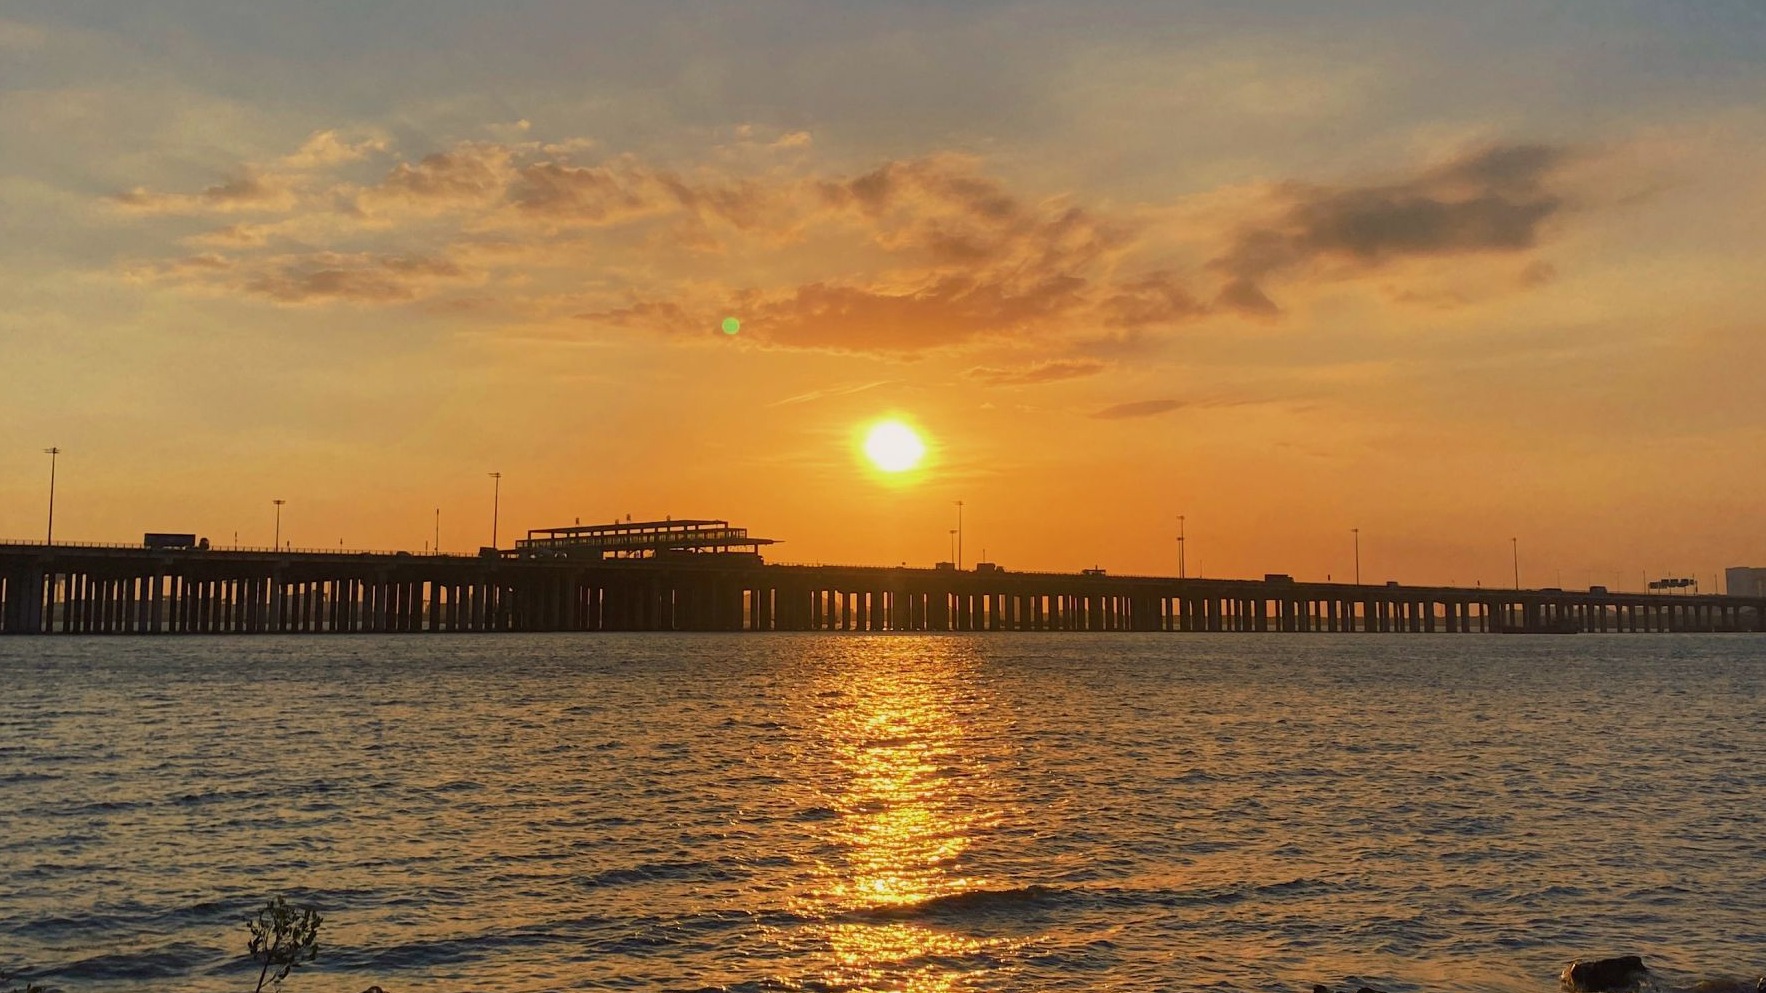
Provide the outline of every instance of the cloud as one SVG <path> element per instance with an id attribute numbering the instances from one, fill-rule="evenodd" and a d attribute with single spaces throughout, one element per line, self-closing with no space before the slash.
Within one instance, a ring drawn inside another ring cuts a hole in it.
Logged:
<path id="1" fill-rule="evenodd" d="M 555 216 L 572 216 L 599 222 L 614 218 L 633 216 L 658 209 L 660 203 L 653 191 L 644 189 L 642 184 L 629 181 L 612 169 L 603 167 L 579 167 L 553 162 L 545 162 L 526 167 L 521 171 L 522 188 L 515 193 L 514 202 L 523 210 Z"/>
<path id="2" fill-rule="evenodd" d="M 130 279 L 176 285 L 203 292 L 251 296 L 284 305 L 297 305 L 342 302 L 377 304 L 401 303 L 427 297 L 445 286 L 470 282 L 474 275 L 448 259 L 428 256 L 323 252 L 242 259 L 211 253 L 183 257 L 152 265 L 138 266 L 127 271 Z"/>
<path id="3" fill-rule="evenodd" d="M 900 381 L 894 380 L 880 380 L 812 391 L 788 397 L 768 404 L 769 407 L 789 406 L 831 398 L 858 394 L 882 387 L 895 385 Z"/>
<path id="4" fill-rule="evenodd" d="M 684 243 L 710 239 L 706 225 L 718 225 L 773 243 L 791 239 L 798 221 L 808 213 L 802 180 L 776 174 L 762 178 L 739 175 L 707 166 L 686 172 L 652 166 L 626 154 L 587 166 L 563 159 L 547 159 L 523 165 L 509 199 L 525 221 L 550 225 L 613 226 L 662 219 L 682 222 L 673 229 Z"/>
<path id="5" fill-rule="evenodd" d="M 1061 198 L 1027 199 L 958 155 L 893 161 L 847 177 L 818 173 L 807 159 L 790 166 L 705 164 L 690 170 L 665 169 L 628 154 L 583 163 L 557 143 L 465 142 L 394 166 L 367 188 L 352 187 L 336 170 L 385 147 L 381 139 L 320 130 L 281 160 L 282 173 L 244 166 L 234 178 L 191 195 L 131 190 L 114 200 L 140 215 L 236 211 L 255 205 L 303 208 L 277 225 L 285 239 L 311 249 L 297 265 L 275 262 L 265 227 L 237 224 L 181 240 L 230 252 L 259 279 L 237 285 L 245 292 L 281 302 L 324 300 L 370 305 L 408 300 L 420 291 L 385 263 L 315 264 L 321 258 L 473 257 L 481 261 L 493 289 L 559 303 L 590 323 L 670 332 L 701 326 L 738 301 L 752 339 L 778 347 L 905 355 L 993 338 L 1054 339 L 1085 330 L 1151 326 L 1197 318 L 1203 310 L 1167 273 L 1116 276 L 1135 243 L 1134 226 Z M 742 259 L 747 278 L 695 280 L 681 260 L 705 254 Z M 617 263 L 622 275 L 601 292 L 561 293 L 557 283 Z M 492 241 L 517 247 L 493 259 L 477 249 Z M 786 134 L 780 141 L 807 149 L 809 138 Z"/>
<path id="6" fill-rule="evenodd" d="M 228 248 L 254 247 L 268 244 L 269 231 L 263 226 L 247 224 L 234 224 L 187 237 L 186 242 L 195 245 L 212 246 Z"/>
<path id="7" fill-rule="evenodd" d="M 1281 310 L 1256 283 L 1249 279 L 1240 278 L 1229 281 L 1218 295 L 1215 302 L 1217 306 L 1262 318 L 1273 318 L 1281 315 Z"/>
<path id="8" fill-rule="evenodd" d="M 1193 318 L 1200 311 L 1161 275 L 1140 278 L 1116 289 L 1111 270 L 1131 240 L 1123 226 L 1060 200 L 1031 201 L 1015 196 L 1000 183 L 976 174 L 967 159 L 942 158 L 889 163 L 849 179 L 689 182 L 674 174 L 630 168 L 566 168 L 548 165 L 525 178 L 546 194 L 523 193 L 524 209 L 541 202 L 552 215 L 580 212 L 611 222 L 617 213 L 690 211 L 697 219 L 723 221 L 735 242 L 756 251 L 779 250 L 801 240 L 834 250 L 822 259 L 825 269 L 864 260 L 846 273 L 779 286 L 734 286 L 723 299 L 676 297 L 680 310 L 662 307 L 659 300 L 581 315 L 629 327 L 650 319 L 661 331 L 684 322 L 701 327 L 721 310 L 744 314 L 745 336 L 778 347 L 905 355 L 961 346 L 986 338 L 1056 339 L 1086 328 Z M 673 248 L 702 247 L 671 231 Z"/>
<path id="9" fill-rule="evenodd" d="M 1019 368 L 1007 369 L 988 367 L 976 367 L 967 371 L 967 377 L 991 386 L 1032 385 L 1088 377 L 1102 372 L 1108 367 L 1106 363 L 1091 359 L 1065 359 L 1046 361 Z"/>
<path id="10" fill-rule="evenodd" d="M 1327 262 L 1355 270 L 1371 270 L 1401 259 L 1481 253 L 1515 253 L 1535 247 L 1544 224 L 1561 210 L 1565 200 L 1548 188 L 1548 182 L 1567 157 L 1566 151 L 1552 146 L 1522 144 L 1487 148 L 1400 183 L 1343 188 L 1290 184 L 1278 194 L 1284 208 L 1275 221 L 1242 229 L 1230 249 L 1210 264 L 1229 278 L 1216 300 L 1219 306 L 1264 317 L 1279 311 L 1262 285 L 1268 280 Z"/>
<path id="11" fill-rule="evenodd" d="M 600 311 L 584 312 L 575 315 L 578 319 L 609 326 L 672 333 L 680 333 L 695 329 L 709 330 L 712 326 L 709 320 L 697 317 L 680 304 L 672 301 L 640 301 L 628 306 Z"/>
<path id="12" fill-rule="evenodd" d="M 300 170 L 320 169 L 363 159 L 374 153 L 386 151 L 389 143 L 383 136 L 371 135 L 352 139 L 344 137 L 336 130 L 322 130 L 313 133 L 296 151 L 282 159 L 282 164 L 288 168 Z"/>
<path id="13" fill-rule="evenodd" d="M 290 260 L 252 277 L 243 284 L 248 291 L 287 304 L 294 304 L 342 300 L 381 303 L 410 301 L 420 296 L 436 281 L 457 279 L 465 274 L 457 265 L 444 259 L 421 257 L 322 254 Z"/>
<path id="14" fill-rule="evenodd" d="M 1542 260 L 1535 260 L 1523 268 L 1517 277 L 1517 281 L 1522 287 L 1530 289 L 1540 287 L 1555 281 L 1559 274 L 1557 268 L 1549 262 Z"/>
<path id="15" fill-rule="evenodd" d="M 1184 401 L 1169 399 L 1157 399 L 1117 404 L 1098 411 L 1089 416 L 1095 419 L 1117 420 L 1155 416 L 1176 410 L 1186 405 Z"/>
<path id="16" fill-rule="evenodd" d="M 360 194 L 359 205 L 368 210 L 400 205 L 436 210 L 458 209 L 493 205 L 502 200 L 514 174 L 511 165 L 512 152 L 504 146 L 492 143 L 465 143 L 448 152 L 431 154 L 414 163 L 400 162 L 379 183 Z"/>
<path id="17" fill-rule="evenodd" d="M 970 375 L 988 385 L 1024 385 L 1095 374 L 1102 349 L 1146 352 L 1160 335 L 1229 313 L 1277 319 L 1279 285 L 1313 274 L 1372 271 L 1400 259 L 1528 249 L 1563 203 L 1550 186 L 1565 153 L 1546 146 L 1510 144 L 1463 157 L 1397 182 L 1355 186 L 1284 185 L 1256 207 L 1235 204 L 1225 227 L 1213 219 L 1192 230 L 1162 231 L 1157 210 L 1085 203 L 1068 194 L 1034 196 L 986 172 L 975 158 L 945 153 L 888 161 L 848 174 L 819 169 L 808 138 L 777 137 L 805 154 L 752 158 L 712 149 L 699 163 L 673 168 L 629 154 L 604 155 L 583 141 L 465 141 L 420 157 L 401 157 L 367 187 L 351 180 L 359 164 L 389 147 L 377 134 L 321 130 L 269 165 L 242 164 L 228 179 L 189 194 L 130 190 L 111 199 L 137 217 L 284 211 L 274 222 L 235 223 L 200 234 L 175 231 L 167 258 L 210 249 L 234 264 L 226 278 L 167 262 L 130 262 L 124 270 L 205 292 L 232 291 L 281 304 L 398 305 L 468 281 L 510 313 L 543 325 L 574 316 L 586 336 L 598 328 L 632 328 L 670 334 L 705 331 L 726 313 L 742 314 L 746 340 L 773 347 L 910 357 L 997 340 L 1070 358 L 1017 369 L 980 369 Z M 1413 300 L 1415 288 L 1388 283 L 1386 301 Z"/>
<path id="18" fill-rule="evenodd" d="M 242 170 L 232 178 L 210 186 L 195 194 L 156 193 L 141 187 L 113 195 L 110 199 L 113 204 L 131 212 L 147 215 L 221 213 L 245 211 L 284 211 L 295 203 L 290 190 L 274 177 L 266 176 L 251 170 Z"/>
<path id="19" fill-rule="evenodd" d="M 1106 325 L 1113 328 L 1133 329 L 1173 324 L 1200 318 L 1208 312 L 1208 307 L 1197 299 L 1168 272 L 1158 272 L 1125 281 L 1114 288 L 1114 292 L 1103 302 L 1103 320 Z"/>
<path id="20" fill-rule="evenodd" d="M 962 344 L 977 338 L 1017 333 L 1028 335 L 1076 307 L 1086 283 L 1082 278 L 1050 275 L 1038 283 L 1022 286 L 955 276 L 941 278 L 925 286 L 905 292 L 884 292 L 866 288 L 816 283 L 802 286 L 783 298 L 763 302 L 753 309 L 749 327 L 769 342 L 786 346 L 856 351 L 915 352 Z"/>

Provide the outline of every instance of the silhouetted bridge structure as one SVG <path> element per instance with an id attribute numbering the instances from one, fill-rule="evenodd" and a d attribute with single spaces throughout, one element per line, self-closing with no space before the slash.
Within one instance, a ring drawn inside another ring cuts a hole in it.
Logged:
<path id="1" fill-rule="evenodd" d="M 1276 576 L 1260 581 L 928 569 L 763 564 L 756 555 L 713 555 L 597 560 L 327 552 L 245 551 L 0 544 L 0 633 L 234 633 L 574 631 L 874 631 L 1607 632 L 1766 631 L 1766 598 L 1554 590 L 1509 590 L 1297 582 Z"/>

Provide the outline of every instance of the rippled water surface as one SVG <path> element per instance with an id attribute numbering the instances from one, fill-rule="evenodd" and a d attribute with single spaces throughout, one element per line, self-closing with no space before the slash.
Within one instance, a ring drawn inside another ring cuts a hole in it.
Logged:
<path id="1" fill-rule="evenodd" d="M 1011 635 L 972 636 L 443 636 L 210 639 L 10 639 L 0 650 L 0 965 L 66 991 L 250 989 L 243 917 L 278 892 L 325 914 L 319 960 L 287 980 L 290 992 L 387 990 L 1308 990 L 1313 982 L 1366 983 L 1388 990 L 1549 990 L 1569 957 L 1638 951 L 1672 982 L 1766 968 L 1766 639 L 1713 636 L 1662 637 Z"/>

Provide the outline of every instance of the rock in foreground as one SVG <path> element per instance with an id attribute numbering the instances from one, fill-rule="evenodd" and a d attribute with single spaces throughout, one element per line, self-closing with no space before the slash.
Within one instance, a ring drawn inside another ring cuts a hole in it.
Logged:
<path id="1" fill-rule="evenodd" d="M 1651 975 L 1640 957 L 1634 955 L 1587 961 L 1574 959 L 1564 970 L 1560 977 L 1562 986 L 1577 993 L 1610 993 L 1635 989 Z"/>

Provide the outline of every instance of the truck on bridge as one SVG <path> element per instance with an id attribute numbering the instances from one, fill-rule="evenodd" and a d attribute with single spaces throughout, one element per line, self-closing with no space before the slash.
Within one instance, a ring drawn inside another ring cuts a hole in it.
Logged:
<path id="1" fill-rule="evenodd" d="M 198 539 L 194 533 L 165 533 L 149 532 L 144 534 L 143 547 L 151 549 L 190 549 L 207 550 L 210 546 L 207 538 Z"/>

